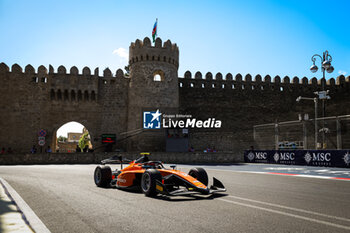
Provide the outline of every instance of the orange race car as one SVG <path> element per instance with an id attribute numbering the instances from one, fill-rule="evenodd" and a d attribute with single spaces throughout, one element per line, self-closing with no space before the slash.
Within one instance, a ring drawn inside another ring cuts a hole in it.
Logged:
<path id="1" fill-rule="evenodd" d="M 189 174 L 176 170 L 176 166 L 170 166 L 171 168 L 165 168 L 162 162 L 158 161 L 150 161 L 148 157 L 150 153 L 141 153 L 142 157 L 130 162 L 128 166 L 123 169 L 123 160 L 121 156 L 115 156 L 105 160 L 101 161 L 102 166 L 97 166 L 94 173 L 94 178 L 95 184 L 99 187 L 116 187 L 122 189 L 141 189 L 146 196 L 155 196 L 158 194 L 168 195 L 172 196 L 198 194 L 209 194 L 227 191 L 220 181 L 213 177 L 213 184 L 208 188 L 208 176 L 206 172 L 203 168 L 198 167 L 190 169 Z M 115 163 L 121 164 L 121 169 L 113 171 L 105 164 L 117 164 Z"/>

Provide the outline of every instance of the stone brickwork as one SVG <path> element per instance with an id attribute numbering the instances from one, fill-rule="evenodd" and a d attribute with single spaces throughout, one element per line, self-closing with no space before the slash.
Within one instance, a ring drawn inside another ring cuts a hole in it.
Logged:
<path id="1" fill-rule="evenodd" d="M 163 46 L 160 37 L 155 40 L 155 46 L 151 46 L 151 40 L 146 37 L 142 42 L 138 40 L 130 45 L 129 50 L 130 79 L 128 97 L 128 132 L 133 132 L 143 128 L 142 115 L 144 111 L 155 111 L 158 109 L 163 113 L 177 113 L 179 105 L 178 77 L 179 55 L 179 50 L 176 44 L 172 44 L 169 40 L 165 42 Z M 146 130 L 141 134 L 134 136 L 133 139 L 128 141 L 128 150 L 165 151 L 165 131 L 159 130 Z M 154 75 L 160 75 L 160 81 L 154 81 Z"/>
<path id="2" fill-rule="evenodd" d="M 97 147 L 101 144 L 99 136 L 103 133 L 114 133 L 118 135 L 127 130 L 127 99 L 129 78 L 126 78 L 121 70 L 116 71 L 116 76 L 111 76 L 111 72 L 108 68 L 103 72 L 103 76 L 99 76 L 97 68 L 92 75 L 89 68 L 85 67 L 81 74 L 76 67 L 72 67 L 68 74 L 65 67 L 60 66 L 56 73 L 51 66 L 48 72 L 45 67 L 40 66 L 36 72 L 31 65 L 26 66 L 24 73 L 21 67 L 16 64 L 12 66 L 11 71 L 4 63 L 0 63 L 0 91 L 1 95 L 0 102 L 1 109 L 0 120 L 0 147 L 12 147 L 16 152 L 29 152 L 32 145 L 37 145 L 38 139 L 38 130 L 43 129 L 47 130 L 46 142 L 45 146 L 49 145 L 55 149 L 56 135 L 57 129 L 67 122 L 74 121 L 81 123 L 88 129 L 92 139 L 93 146 Z"/>
<path id="3" fill-rule="evenodd" d="M 150 40 L 147 36 L 143 41 L 137 40 L 129 46 L 130 77 L 126 77 L 121 69 L 117 70 L 114 76 L 107 67 L 101 77 L 97 68 L 93 73 L 86 67 L 80 72 L 75 66 L 68 71 L 62 65 L 55 71 L 53 67 L 46 68 L 41 65 L 36 71 L 30 64 L 23 69 L 15 63 L 10 69 L 5 63 L 0 63 L 0 147 L 11 147 L 17 152 L 28 152 L 33 144 L 37 144 L 39 129 L 47 130 L 46 143 L 55 149 L 56 132 L 59 127 L 70 121 L 76 121 L 82 124 L 89 130 L 94 148 L 102 148 L 100 134 L 117 134 L 117 148 L 129 151 L 147 150 L 152 151 L 165 151 L 165 132 L 161 130 L 142 130 L 142 112 L 148 110 L 154 111 L 158 109 L 163 113 L 178 113 L 189 114 L 198 119 L 215 118 L 222 121 L 222 129 L 190 129 L 190 143 L 196 150 L 200 151 L 208 147 L 215 148 L 219 151 L 242 151 L 254 145 L 253 134 L 253 125 L 279 121 L 296 120 L 299 113 L 308 113 L 313 116 L 313 104 L 310 100 L 299 104 L 295 101 L 298 96 L 314 97 L 313 92 L 322 89 L 322 80 L 293 77 L 264 77 L 238 74 L 234 76 L 230 74 L 224 76 L 220 73 L 214 75 L 210 72 L 204 75 L 198 72 L 193 75 L 188 71 L 180 78 L 178 74 L 179 60 L 179 48 L 169 40 L 163 43 L 158 37 L 153 47 Z M 341 75 L 335 79 L 331 78 L 325 84 L 332 98 L 327 103 L 327 115 L 343 115 L 350 114 L 350 96 L 349 92 L 350 78 Z M 161 77 L 160 82 L 154 79 L 155 74 Z"/>
<path id="4" fill-rule="evenodd" d="M 315 78 L 309 80 L 305 77 L 300 80 L 298 77 L 294 77 L 291 82 L 289 77 L 284 77 L 282 82 L 279 76 L 274 77 L 272 81 L 269 75 L 262 78 L 259 74 L 253 78 L 248 73 L 244 78 L 238 73 L 234 78 L 231 74 L 227 74 L 224 79 L 221 73 L 216 74 L 215 79 L 210 72 L 203 77 L 201 73 L 197 72 L 194 76 L 188 71 L 184 74 L 184 78 L 179 78 L 180 107 L 180 111 L 204 119 L 211 117 L 222 120 L 223 124 L 220 130 L 210 130 L 196 129 L 191 132 L 191 140 L 196 150 L 210 146 L 215 146 L 217 150 L 231 151 L 249 149 L 251 145 L 256 146 L 253 137 L 253 126 L 259 124 L 269 123 L 292 120 L 298 120 L 298 113 L 308 113 L 311 119 L 314 115 L 314 103 L 311 101 L 296 102 L 297 96 L 314 97 L 314 92 L 322 90 L 322 81 Z M 346 78 L 341 75 L 336 80 L 332 78 L 325 83 L 325 89 L 329 91 L 331 98 L 326 104 L 326 113 L 330 116 L 345 115 L 350 114 L 350 108 L 348 108 L 350 101 L 350 75 Z M 322 110 L 320 102 L 318 117 L 322 116 Z M 270 133 L 266 130 L 266 135 Z M 298 140 L 302 140 L 301 136 Z"/>

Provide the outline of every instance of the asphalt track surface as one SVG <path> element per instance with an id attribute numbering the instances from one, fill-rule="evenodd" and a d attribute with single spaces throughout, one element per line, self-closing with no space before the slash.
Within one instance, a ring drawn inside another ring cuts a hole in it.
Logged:
<path id="1" fill-rule="evenodd" d="M 164 197 L 149 198 L 138 192 L 128 192 L 116 189 L 104 189 L 96 187 L 93 181 L 93 172 L 96 165 L 40 165 L 36 166 L 0 166 L 0 176 L 6 180 L 21 196 L 48 228 L 52 232 L 159 232 L 279 232 L 350 232 L 350 182 L 346 180 L 337 180 L 256 173 L 251 173 L 246 171 L 258 172 L 264 170 L 286 170 L 289 166 L 248 165 L 234 166 L 206 166 L 209 177 L 214 176 L 223 182 L 227 189 L 226 195 L 220 195 L 199 197 L 173 197 L 169 199 Z M 179 166 L 180 170 L 187 172 L 191 166 Z M 328 169 L 330 172 L 342 170 L 345 174 L 350 169 Z M 326 168 L 316 168 L 321 171 Z"/>

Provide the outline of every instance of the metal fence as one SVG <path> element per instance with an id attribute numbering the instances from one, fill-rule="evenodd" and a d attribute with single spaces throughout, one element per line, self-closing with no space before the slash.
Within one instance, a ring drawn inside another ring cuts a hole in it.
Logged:
<path id="1" fill-rule="evenodd" d="M 350 133 L 347 131 L 350 130 L 350 115 L 345 115 L 343 116 L 337 116 L 321 118 L 316 118 L 317 127 L 315 127 L 315 119 L 311 119 L 295 121 L 278 122 L 260 125 L 256 125 L 253 127 L 255 146 L 256 144 L 256 149 L 270 150 L 274 149 L 276 150 L 291 149 L 350 149 Z"/>

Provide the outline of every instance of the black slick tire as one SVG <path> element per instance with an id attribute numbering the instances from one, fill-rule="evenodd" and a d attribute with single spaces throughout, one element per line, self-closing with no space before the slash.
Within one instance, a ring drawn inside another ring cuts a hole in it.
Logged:
<path id="1" fill-rule="evenodd" d="M 112 179 L 112 171 L 110 167 L 109 166 L 105 166 L 101 167 L 102 166 L 97 166 L 94 172 L 94 178 L 95 184 L 99 187 L 107 187 L 109 186 Z"/>
<path id="2" fill-rule="evenodd" d="M 158 170 L 154 169 L 147 169 L 143 174 L 141 180 L 141 188 L 143 193 L 147 196 L 152 197 L 157 195 L 156 186 L 156 180 L 161 181 L 162 179 L 161 173 Z"/>
<path id="3" fill-rule="evenodd" d="M 198 167 L 194 167 L 196 168 L 192 168 L 189 172 L 189 175 L 193 177 L 202 183 L 206 186 L 208 186 L 208 176 L 206 171 L 205 170 L 205 169 Z"/>

